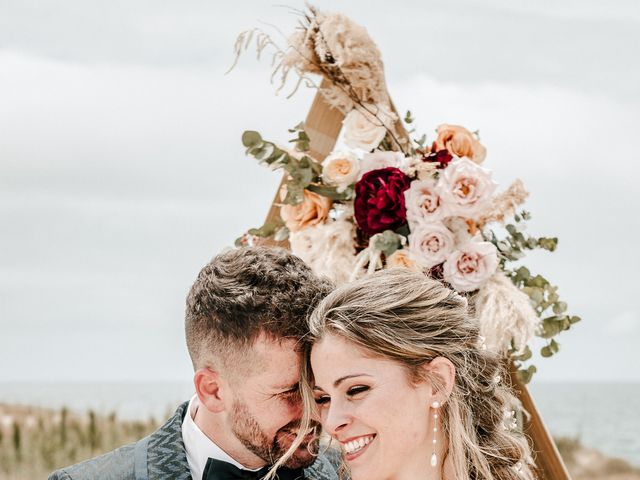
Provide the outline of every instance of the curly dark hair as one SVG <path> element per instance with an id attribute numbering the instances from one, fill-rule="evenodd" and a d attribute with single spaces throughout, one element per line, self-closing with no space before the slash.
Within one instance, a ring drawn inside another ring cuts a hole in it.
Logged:
<path id="1" fill-rule="evenodd" d="M 284 249 L 261 247 L 245 247 L 226 251 L 213 258 L 199 273 L 187 297 L 185 321 L 186 343 L 195 369 L 205 366 L 212 355 L 223 359 L 231 355 L 231 349 L 240 350 L 249 346 L 262 332 L 277 340 L 288 338 L 299 340 L 308 332 L 307 317 L 316 305 L 332 288 L 330 281 L 319 277 L 300 259 Z"/>

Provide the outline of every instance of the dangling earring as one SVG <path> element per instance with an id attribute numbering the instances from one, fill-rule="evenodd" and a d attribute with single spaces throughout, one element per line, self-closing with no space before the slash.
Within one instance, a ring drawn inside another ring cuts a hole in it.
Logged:
<path id="1" fill-rule="evenodd" d="M 438 401 L 434 401 L 431 406 L 435 410 L 433 416 L 433 438 L 432 442 L 433 446 L 433 452 L 431 458 L 430 463 L 432 467 L 437 467 L 436 443 L 437 443 L 436 437 L 438 429 L 437 424 L 438 415 L 437 410 L 440 406 L 440 404 Z"/>

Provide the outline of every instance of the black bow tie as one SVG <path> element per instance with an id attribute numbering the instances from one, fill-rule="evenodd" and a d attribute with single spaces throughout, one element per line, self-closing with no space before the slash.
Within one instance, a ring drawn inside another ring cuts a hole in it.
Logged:
<path id="1" fill-rule="evenodd" d="M 243 470 L 227 462 L 209 458 L 204 469 L 202 480 L 261 480 L 270 470 L 271 466 L 267 466 L 255 471 Z M 304 480 L 303 469 L 290 469 L 282 467 L 277 470 L 277 478 L 280 480 Z"/>

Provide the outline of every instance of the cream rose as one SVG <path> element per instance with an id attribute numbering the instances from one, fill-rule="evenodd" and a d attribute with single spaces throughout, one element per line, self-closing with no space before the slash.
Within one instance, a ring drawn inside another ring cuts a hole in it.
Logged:
<path id="1" fill-rule="evenodd" d="M 410 226 L 420 222 L 435 221 L 441 219 L 444 215 L 444 211 L 440 193 L 435 181 L 428 179 L 426 180 L 414 180 L 411 184 L 409 189 L 404 192 L 407 212 L 407 219 Z"/>
<path id="2" fill-rule="evenodd" d="M 426 268 L 430 268 L 445 261 L 449 254 L 453 251 L 454 245 L 454 238 L 451 232 L 440 222 L 426 222 L 422 221 L 412 226 L 411 232 L 408 237 L 409 245 L 409 249 L 414 258 L 422 264 Z"/>
<path id="3" fill-rule="evenodd" d="M 280 213 L 282 219 L 290 232 L 296 232 L 305 228 L 325 223 L 328 217 L 329 212 L 332 203 L 330 199 L 305 189 L 303 202 L 297 205 L 290 205 L 286 204 L 281 206 Z M 282 199 L 286 194 L 286 190 L 284 187 L 281 193 Z"/>
<path id="4" fill-rule="evenodd" d="M 353 109 L 348 113 L 343 121 L 344 137 L 345 144 L 351 148 L 358 148 L 368 152 L 376 148 L 384 138 L 387 132 L 387 128 L 391 128 L 395 120 L 395 115 L 385 107 L 380 105 L 365 104 L 366 111 L 363 107 L 357 107 Z M 375 112 L 375 116 L 368 112 Z"/>
<path id="5" fill-rule="evenodd" d="M 360 171 L 359 158 L 352 152 L 338 152 L 330 154 L 324 161 L 322 175 L 324 182 L 330 185 L 334 185 L 339 193 L 344 192 L 347 187 L 352 184 L 358 179 L 358 175 Z"/>
<path id="6" fill-rule="evenodd" d="M 446 260 L 443 267 L 443 272 L 444 280 L 448 282 L 455 290 L 462 292 L 467 292 L 479 289 L 495 272 L 498 266 L 497 248 L 491 242 L 477 241 L 471 241 L 461 247 L 449 255 Z"/>
<path id="7" fill-rule="evenodd" d="M 437 137 L 435 141 L 436 150 L 447 149 L 451 154 L 458 157 L 468 157 L 476 163 L 482 163 L 486 155 L 486 148 L 480 143 L 475 135 L 462 126 L 443 124 L 438 127 L 437 132 Z"/>
<path id="8" fill-rule="evenodd" d="M 389 151 L 378 151 L 370 153 L 364 154 L 360 164 L 360 172 L 359 179 L 366 173 L 373 170 L 391 167 L 398 168 L 404 171 L 407 163 L 403 154 L 399 152 Z"/>
<path id="9" fill-rule="evenodd" d="M 469 218 L 473 218 L 479 215 L 490 202 L 497 185 L 491 178 L 491 172 L 483 168 L 466 158 L 452 160 L 438 181 L 443 201 L 445 202 L 448 215 Z"/>
<path id="10" fill-rule="evenodd" d="M 424 266 L 414 258 L 410 251 L 406 249 L 399 249 L 392 254 L 386 258 L 386 268 L 392 268 L 397 267 L 406 268 L 413 271 L 420 272 L 424 271 Z"/>

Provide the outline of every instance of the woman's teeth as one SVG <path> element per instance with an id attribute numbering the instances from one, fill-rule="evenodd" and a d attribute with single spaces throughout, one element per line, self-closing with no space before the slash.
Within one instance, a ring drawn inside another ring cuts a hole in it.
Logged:
<path id="1" fill-rule="evenodd" d="M 374 436 L 368 436 L 366 437 L 361 437 L 357 439 L 344 443 L 343 445 L 347 454 L 351 454 L 356 452 L 360 450 L 370 443 Z"/>

